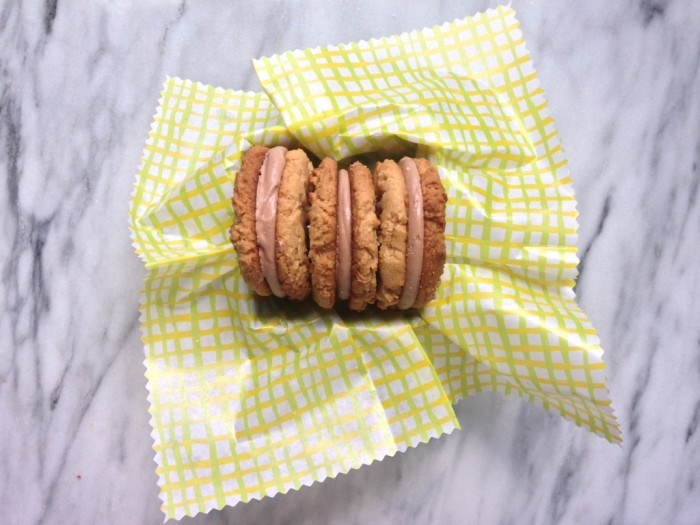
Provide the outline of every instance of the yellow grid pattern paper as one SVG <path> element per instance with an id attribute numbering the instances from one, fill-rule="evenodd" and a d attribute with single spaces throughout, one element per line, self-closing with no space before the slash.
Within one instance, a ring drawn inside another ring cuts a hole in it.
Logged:
<path id="1" fill-rule="evenodd" d="M 135 248 L 149 269 L 142 298 L 141 318 L 157 474 L 166 518 L 178 518 L 299 488 L 396 453 L 459 427 L 451 405 L 473 391 L 515 393 L 557 412 L 614 442 L 621 438 L 607 395 L 601 349 L 591 324 L 575 303 L 572 288 L 576 270 L 576 213 L 572 187 L 554 127 L 512 9 L 502 8 L 435 28 L 368 42 L 288 53 L 254 62 L 266 94 L 230 91 L 174 78 L 166 80 L 132 196 L 130 223 Z M 418 313 L 369 312 L 361 315 L 254 297 L 241 279 L 230 240 L 232 178 L 250 145 L 300 144 L 316 153 L 341 159 L 365 152 L 412 152 L 429 157 L 439 168 L 448 191 L 448 262 L 437 300 Z"/>
<path id="2" fill-rule="evenodd" d="M 405 450 L 458 427 L 452 407 L 430 360 L 403 318 L 350 316 L 320 312 L 310 304 L 300 305 L 254 297 L 241 279 L 227 231 L 231 223 L 232 174 L 239 168 L 242 153 L 253 144 L 294 144 L 293 140 L 266 95 L 228 91 L 172 77 L 166 81 L 133 195 L 130 219 L 135 247 L 149 270 L 143 294 L 141 318 L 157 474 L 166 518 L 178 518 L 295 489 Z"/>
<path id="3" fill-rule="evenodd" d="M 577 263 L 577 225 L 574 193 L 561 145 L 513 9 L 500 7 L 466 19 L 415 32 L 344 45 L 295 51 L 253 61 L 262 85 L 279 111 L 287 128 L 315 155 L 343 158 L 377 150 L 393 155 L 414 154 L 427 157 L 438 167 L 448 192 L 447 229 L 448 263 L 438 298 L 409 321 L 453 403 L 474 392 L 491 391 L 516 394 L 561 414 L 611 441 L 620 441 L 620 429 L 613 414 L 605 382 L 605 367 L 598 337 L 589 320 L 574 301 L 573 287 Z"/>

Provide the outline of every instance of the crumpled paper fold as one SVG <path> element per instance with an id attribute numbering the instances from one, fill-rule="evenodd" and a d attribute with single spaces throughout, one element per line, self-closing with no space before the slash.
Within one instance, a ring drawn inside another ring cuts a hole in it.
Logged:
<path id="1" fill-rule="evenodd" d="M 575 201 L 563 151 L 513 10 L 503 7 L 437 27 L 371 41 L 290 52 L 253 62 L 266 94 L 226 90 L 172 77 L 166 80 L 132 196 L 130 224 L 135 247 L 148 269 L 141 306 L 151 420 L 163 509 L 167 518 L 178 518 L 280 493 L 332 477 L 452 431 L 459 426 L 451 406 L 463 397 L 479 391 L 514 393 L 558 413 L 615 443 L 621 439 L 605 385 L 605 366 L 595 329 L 574 301 L 577 228 Z M 437 299 L 419 312 L 401 313 L 372 310 L 359 315 L 340 309 L 328 313 L 312 304 L 254 297 L 241 278 L 230 239 L 232 181 L 243 154 L 252 144 L 303 146 L 320 157 L 328 155 L 340 160 L 368 153 L 425 155 L 439 168 L 448 193 L 446 240 L 448 259 Z"/>

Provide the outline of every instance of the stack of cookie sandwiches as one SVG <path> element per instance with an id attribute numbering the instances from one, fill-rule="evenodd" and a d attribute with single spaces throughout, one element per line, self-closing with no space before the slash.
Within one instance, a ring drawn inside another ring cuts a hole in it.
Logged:
<path id="1" fill-rule="evenodd" d="M 436 168 L 425 159 L 405 157 L 398 162 L 387 160 L 376 163 L 372 171 L 358 161 L 343 169 L 332 158 L 324 158 L 315 170 L 304 150 L 273 147 L 253 146 L 243 157 L 241 168 L 235 179 L 233 196 L 234 222 L 230 230 L 230 238 L 237 253 L 242 277 L 256 294 L 302 300 L 311 295 L 316 303 L 323 308 L 332 308 L 337 301 L 347 301 L 350 309 L 360 312 L 372 303 L 383 309 L 405 309 L 422 307 L 435 297 L 446 259 L 444 232 L 445 222 L 446 194 Z"/>

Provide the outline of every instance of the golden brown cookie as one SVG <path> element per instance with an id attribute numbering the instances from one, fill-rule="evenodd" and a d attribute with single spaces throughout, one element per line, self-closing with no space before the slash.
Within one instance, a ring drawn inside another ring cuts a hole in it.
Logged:
<path id="1" fill-rule="evenodd" d="M 445 219 L 447 196 L 437 170 L 427 159 L 417 158 L 415 162 L 420 174 L 424 208 L 424 244 L 423 261 L 418 295 L 413 305 L 414 308 L 420 308 L 435 298 L 436 292 L 439 286 L 446 258 L 445 235 Z"/>
<path id="2" fill-rule="evenodd" d="M 405 178 L 399 165 L 393 159 L 377 163 L 373 172 L 380 223 L 378 234 L 379 249 L 378 260 L 378 277 L 376 297 L 378 307 L 384 309 L 394 306 L 398 303 L 406 278 L 407 220 L 407 192 Z"/>
<path id="3" fill-rule="evenodd" d="M 245 282 L 258 294 L 264 296 L 269 296 L 271 291 L 262 274 L 256 234 L 256 200 L 258 181 L 267 150 L 266 147 L 256 145 L 246 152 L 243 158 L 241 168 L 235 178 L 232 202 L 234 213 L 234 222 L 230 229 L 230 239 L 237 253 L 241 274 Z"/>
<path id="4" fill-rule="evenodd" d="M 291 299 L 302 300 L 308 296 L 310 291 L 309 268 L 307 253 L 306 226 L 308 221 L 308 208 L 307 191 L 309 179 L 312 171 L 312 165 L 304 151 L 300 149 L 288 151 L 285 157 L 286 161 L 279 188 L 277 206 L 276 231 L 276 253 L 277 271 L 280 285 L 286 296 Z"/>
<path id="5" fill-rule="evenodd" d="M 371 173 L 368 168 L 359 162 L 354 162 L 348 169 L 350 182 L 351 198 L 352 245 L 351 290 L 349 305 L 350 309 L 357 311 L 363 311 L 368 304 L 374 303 L 376 298 L 376 274 L 378 263 L 378 253 L 377 230 L 379 223 L 375 211 L 375 192 Z"/>
<path id="6" fill-rule="evenodd" d="M 313 170 L 310 181 L 309 204 L 309 256 L 311 279 L 311 288 L 314 301 L 323 308 L 333 308 L 336 298 L 336 254 L 337 232 L 337 201 L 338 169 L 337 162 L 331 158 L 324 158 L 317 169 Z"/>

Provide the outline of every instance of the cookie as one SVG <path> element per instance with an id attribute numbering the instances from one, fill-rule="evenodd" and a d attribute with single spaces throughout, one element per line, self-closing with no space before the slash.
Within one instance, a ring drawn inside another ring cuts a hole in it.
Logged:
<path id="1" fill-rule="evenodd" d="M 407 212 L 407 194 L 405 178 L 399 165 L 393 159 L 377 163 L 373 171 L 373 175 L 377 199 L 377 207 L 380 221 L 378 233 L 379 250 L 378 255 L 378 271 L 376 301 L 377 306 L 383 310 L 397 305 L 405 283 L 406 275 L 406 259 L 408 219 Z"/>
<path id="2" fill-rule="evenodd" d="M 268 149 L 262 146 L 255 145 L 243 157 L 241 168 L 234 181 L 234 193 L 232 199 L 232 204 L 234 211 L 234 221 L 230 229 L 230 239 L 237 253 L 240 271 L 244 280 L 253 291 L 262 296 L 271 296 L 271 291 L 262 274 L 256 234 L 256 199 L 258 182 L 260 171 Z"/>
<path id="3" fill-rule="evenodd" d="M 368 168 L 357 161 L 348 167 L 351 196 L 352 254 L 351 277 L 351 289 L 349 303 L 350 310 L 363 311 L 367 305 L 375 303 L 376 298 L 376 274 L 378 263 L 378 251 L 377 230 L 379 223 L 375 211 L 375 192 L 371 173 Z"/>
<path id="4" fill-rule="evenodd" d="M 285 157 L 286 163 L 282 175 L 278 192 L 276 227 L 276 251 L 277 273 L 280 285 L 286 296 L 291 299 L 302 300 L 310 294 L 309 264 L 307 254 L 307 243 L 308 203 L 307 192 L 309 180 L 312 170 L 312 164 L 303 150 L 298 149 L 288 151 Z"/>
<path id="5" fill-rule="evenodd" d="M 424 237 L 423 260 L 418 293 L 413 305 L 414 308 L 420 308 L 435 298 L 437 289 L 439 286 L 446 259 L 445 233 L 445 220 L 447 197 L 437 169 L 427 160 L 422 158 L 414 159 L 420 175 L 424 216 Z"/>
<path id="6" fill-rule="evenodd" d="M 323 308 L 332 308 L 336 300 L 337 218 L 338 210 L 338 169 L 337 162 L 330 158 L 324 158 L 318 167 L 313 170 L 310 181 L 309 202 L 309 256 L 312 297 L 317 304 Z"/>

